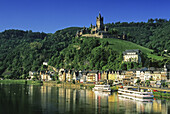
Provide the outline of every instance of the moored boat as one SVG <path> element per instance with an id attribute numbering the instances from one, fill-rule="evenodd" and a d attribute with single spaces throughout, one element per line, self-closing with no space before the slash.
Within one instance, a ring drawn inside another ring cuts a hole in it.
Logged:
<path id="1" fill-rule="evenodd" d="M 111 92 L 111 90 L 110 85 L 95 85 L 95 88 L 94 86 L 93 91 L 98 91 L 107 92 Z"/>
<path id="2" fill-rule="evenodd" d="M 141 90 L 143 91 L 137 91 L 133 90 L 133 87 L 126 86 L 122 88 L 119 88 L 118 90 L 119 96 L 122 97 L 133 99 L 143 101 L 149 101 L 147 100 L 151 101 L 149 100 L 153 99 L 154 96 L 153 95 L 152 91 L 147 91 Z"/>

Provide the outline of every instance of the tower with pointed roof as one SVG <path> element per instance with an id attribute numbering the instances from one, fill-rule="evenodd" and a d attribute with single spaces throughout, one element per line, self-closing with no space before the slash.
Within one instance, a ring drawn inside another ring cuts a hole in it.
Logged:
<path id="1" fill-rule="evenodd" d="M 99 12 L 99 16 L 97 17 L 96 18 L 96 26 L 98 30 L 103 30 L 104 29 L 103 18 Z"/>

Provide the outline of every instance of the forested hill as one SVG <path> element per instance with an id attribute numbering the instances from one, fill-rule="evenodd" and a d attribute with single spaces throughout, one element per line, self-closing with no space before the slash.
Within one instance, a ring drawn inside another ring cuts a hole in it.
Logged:
<path id="1" fill-rule="evenodd" d="M 60 30 L 53 34 L 48 34 L 36 32 L 29 31 L 15 30 L 4 30 L 6 31 L 0 33 L 0 76 L 2 76 L 8 78 L 23 78 L 29 75 L 28 74 L 29 70 L 35 71 L 40 70 L 43 61 L 48 61 L 54 54 L 58 52 L 58 53 L 63 49 L 67 47 L 71 42 L 72 44 L 72 39 L 75 37 L 76 31 L 80 29 L 81 28 L 73 27 L 75 28 L 69 28 L 61 30 Z"/>
<path id="2" fill-rule="evenodd" d="M 98 38 L 86 38 L 80 37 L 82 38 L 75 38 L 73 43 L 68 46 L 68 47 L 64 49 L 59 53 L 57 53 L 50 59 L 49 64 L 58 68 L 74 69 L 81 70 L 122 70 L 135 69 L 141 67 L 150 67 L 148 66 L 157 67 L 163 67 L 164 64 L 168 62 L 168 57 L 158 56 L 156 54 L 152 54 L 153 50 L 144 47 L 128 41 L 118 39 L 106 38 L 102 39 Z M 128 49 L 137 49 L 141 50 L 142 54 L 141 53 L 142 61 L 140 64 L 132 62 L 123 63 L 123 57 L 122 52 Z"/>
<path id="3" fill-rule="evenodd" d="M 49 64 L 57 68 L 61 68 L 62 67 L 72 69 L 92 69 L 105 70 L 110 69 L 115 70 L 135 68 L 145 66 L 147 67 L 150 66 L 162 67 L 165 62 L 169 64 L 170 58 L 168 54 L 170 50 L 170 22 L 163 19 L 156 19 L 154 20 L 150 19 L 147 23 L 141 22 L 133 23 L 135 22 L 129 23 L 124 22 L 122 23 L 118 22 L 116 23 L 106 24 L 110 31 L 114 31 L 114 34 L 120 35 L 125 34 L 127 39 L 127 41 L 116 39 L 110 39 L 88 38 L 75 38 L 76 31 L 82 29 L 78 27 L 72 27 L 57 31 L 53 34 L 49 34 L 37 32 L 17 30 L 6 30 L 0 33 L 0 77 L 11 78 L 25 78 L 30 70 L 33 71 L 38 71 L 42 70 L 42 65 L 43 61 L 49 61 Z M 142 53 L 143 60 L 141 64 L 131 63 L 122 63 L 122 51 L 129 49 L 137 49 L 137 48 L 141 50 L 143 54 Z M 164 52 L 164 50 L 168 50 L 168 52 Z"/>
<path id="4" fill-rule="evenodd" d="M 127 36 L 127 40 L 135 43 L 140 45 L 154 50 L 158 53 L 161 54 L 163 50 L 169 50 L 170 53 L 170 21 L 168 21 L 164 19 L 149 19 L 148 22 L 136 22 L 138 23 L 132 22 L 129 23 L 125 22 L 121 22 L 123 23 L 118 22 L 114 23 L 109 23 L 105 25 L 109 28 L 111 29 L 109 30 L 113 29 L 117 31 L 116 33 L 121 35 L 122 34 L 126 34 Z"/>

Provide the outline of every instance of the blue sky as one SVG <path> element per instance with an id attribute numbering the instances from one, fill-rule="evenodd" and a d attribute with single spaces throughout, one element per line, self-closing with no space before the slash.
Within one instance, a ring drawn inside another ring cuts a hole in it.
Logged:
<path id="1" fill-rule="evenodd" d="M 170 0 L 0 0 L 0 31 L 3 31 L 9 29 L 31 30 L 35 32 L 40 32 L 53 33 L 58 30 L 69 27 L 74 27 L 76 26 L 81 27 L 85 26 L 88 27 L 91 23 L 95 25 L 96 17 L 100 11 L 103 17 L 104 15 L 104 23 L 121 22 L 133 22 L 131 21 L 137 22 L 146 21 L 150 18 L 163 18 L 169 20 L 170 18 Z"/>

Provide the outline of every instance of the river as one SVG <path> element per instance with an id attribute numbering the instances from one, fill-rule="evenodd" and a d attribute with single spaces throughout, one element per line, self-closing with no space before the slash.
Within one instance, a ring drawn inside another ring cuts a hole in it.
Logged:
<path id="1" fill-rule="evenodd" d="M 114 113 L 119 114 L 117 113 L 124 114 L 147 113 L 159 113 L 166 114 L 170 113 L 170 100 L 154 98 L 153 102 L 145 103 L 137 101 L 126 99 L 119 98 L 117 92 L 111 94 L 94 92 L 90 90 L 85 89 L 87 90 L 70 89 L 54 87 L 46 86 L 23 85 L 6 84 L 0 84 L 0 114 L 85 114 L 83 113 L 90 114 L 110 114 Z"/>

